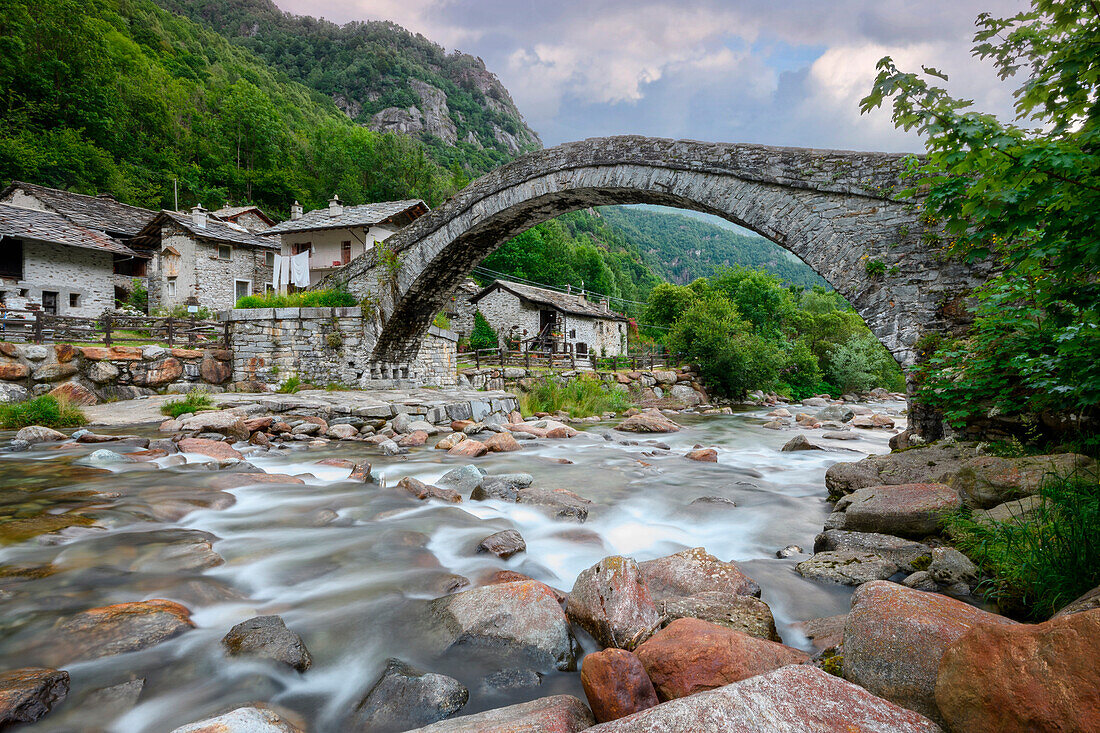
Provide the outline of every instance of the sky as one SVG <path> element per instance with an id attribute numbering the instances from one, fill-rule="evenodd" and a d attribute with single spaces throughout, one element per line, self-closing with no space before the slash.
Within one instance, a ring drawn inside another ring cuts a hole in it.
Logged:
<path id="1" fill-rule="evenodd" d="M 1011 85 L 998 80 L 990 64 L 970 57 L 975 19 L 981 11 L 1007 17 L 1026 8 L 1024 0 L 683 0 L 676 2 L 634 0 L 274 0 L 284 10 L 343 23 L 354 20 L 391 20 L 448 48 L 480 56 L 511 93 L 525 119 L 547 145 L 597 136 L 627 134 L 792 146 L 905 152 L 923 149 L 915 134 L 896 131 L 886 110 L 861 116 L 858 102 L 871 88 L 877 60 L 889 54 L 904 70 L 919 71 L 923 63 L 949 73 L 948 91 L 975 101 L 975 107 L 1011 119 Z"/>

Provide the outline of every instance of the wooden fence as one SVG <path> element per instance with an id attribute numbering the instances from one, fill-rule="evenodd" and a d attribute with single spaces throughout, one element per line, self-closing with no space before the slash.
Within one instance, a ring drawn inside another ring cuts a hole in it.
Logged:
<path id="1" fill-rule="evenodd" d="M 687 360 L 676 354 L 653 352 L 607 357 L 601 357 L 594 354 L 581 355 L 540 351 L 523 351 L 498 348 L 463 352 L 458 355 L 459 368 L 506 367 L 521 367 L 529 370 L 562 371 L 585 369 L 600 371 L 669 369 L 684 364 Z"/>
<path id="2" fill-rule="evenodd" d="M 155 344 L 176 347 L 229 348 L 228 322 L 169 317 L 131 316 L 108 314 L 95 318 L 55 315 L 39 310 L 23 310 L 2 308 L 0 312 L 0 341 L 43 344 L 48 343 L 100 344 L 107 346 L 118 344 Z"/>

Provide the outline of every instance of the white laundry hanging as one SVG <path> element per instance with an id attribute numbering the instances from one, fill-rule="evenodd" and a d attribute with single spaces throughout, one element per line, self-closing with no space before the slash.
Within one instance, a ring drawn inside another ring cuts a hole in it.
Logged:
<path id="1" fill-rule="evenodd" d="M 282 273 L 284 265 L 284 257 L 280 254 L 275 254 L 273 261 L 273 273 L 271 285 L 277 291 L 280 287 L 280 277 Z"/>
<path id="2" fill-rule="evenodd" d="M 296 287 L 303 288 L 309 287 L 310 283 L 309 262 L 309 252 L 306 251 L 290 257 L 290 280 Z"/>

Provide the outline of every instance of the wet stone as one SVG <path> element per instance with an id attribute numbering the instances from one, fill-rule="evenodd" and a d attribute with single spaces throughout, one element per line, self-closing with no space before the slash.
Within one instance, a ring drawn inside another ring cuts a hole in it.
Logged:
<path id="1" fill-rule="evenodd" d="M 55 669 L 31 667 L 0 673 L 0 728 L 20 723 L 29 723 L 38 720 L 50 712 L 52 706 L 65 698 L 69 689 L 69 673 Z"/>
<path id="2" fill-rule="evenodd" d="M 286 627 L 284 621 L 277 615 L 255 617 L 240 623 L 233 627 L 222 640 L 223 645 L 231 656 L 240 656 L 271 659 L 287 665 L 302 673 L 312 665 L 312 659 L 300 636 Z"/>
<path id="3" fill-rule="evenodd" d="M 346 730 L 383 733 L 403 731 L 440 721 L 455 714 L 466 704 L 470 693 L 457 679 L 444 675 L 422 671 L 397 659 L 389 659 L 381 676 L 358 705 Z"/>
<path id="4" fill-rule="evenodd" d="M 477 553 L 490 553 L 505 560 L 526 550 L 526 544 L 519 532 L 513 529 L 508 529 L 491 535 L 482 540 L 477 547 Z"/>

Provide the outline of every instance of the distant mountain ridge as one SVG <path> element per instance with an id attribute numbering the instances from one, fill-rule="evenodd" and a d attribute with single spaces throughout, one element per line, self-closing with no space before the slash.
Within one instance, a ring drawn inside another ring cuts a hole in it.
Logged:
<path id="1" fill-rule="evenodd" d="M 509 93 L 481 59 L 459 52 L 447 53 L 442 47 L 389 21 L 352 22 L 341 26 L 325 20 L 283 12 L 270 0 L 155 0 L 161 7 L 207 26 L 241 46 L 247 48 L 296 81 L 329 97 L 352 121 L 378 131 L 400 132 L 419 138 L 430 147 L 437 162 L 448 168 L 456 163 L 468 166 L 474 174 L 481 174 L 521 154 L 542 147 L 539 137 L 525 122 Z"/>

